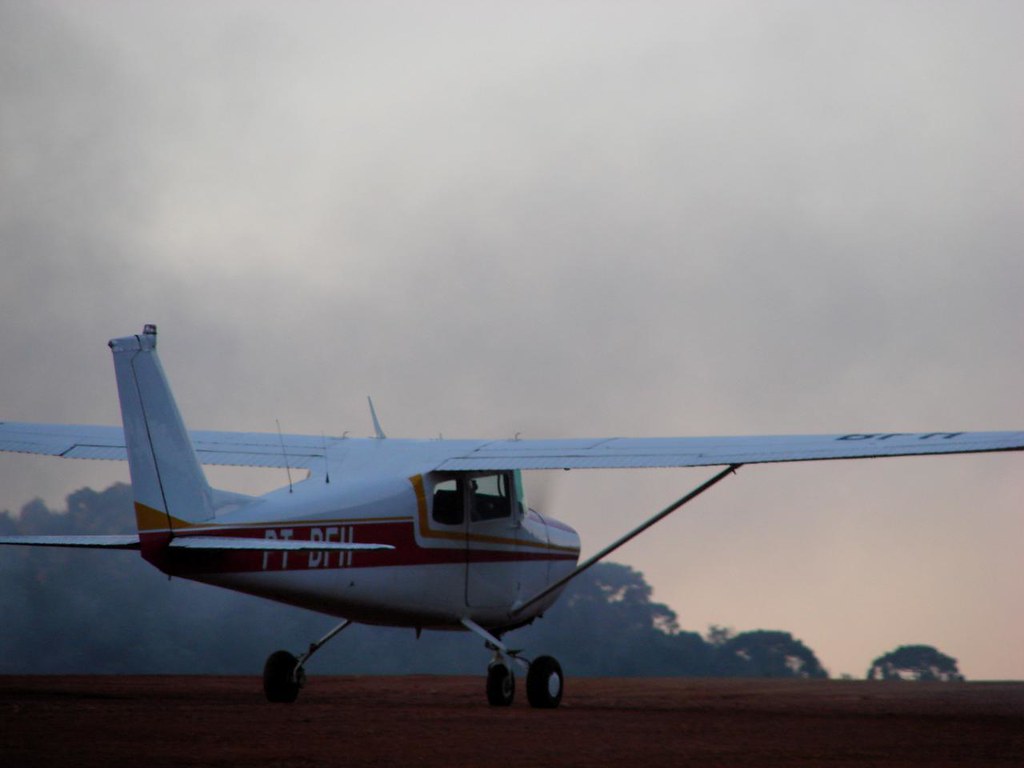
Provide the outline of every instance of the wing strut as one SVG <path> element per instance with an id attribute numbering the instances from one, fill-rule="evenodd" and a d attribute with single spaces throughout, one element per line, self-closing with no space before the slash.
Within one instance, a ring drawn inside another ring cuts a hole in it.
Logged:
<path id="1" fill-rule="evenodd" d="M 679 508 L 695 498 L 740 468 L 743 464 L 732 464 L 658 513 L 636 528 L 585 561 L 569 574 L 561 579 L 553 583 L 512 610 L 512 616 L 520 614 L 530 606 L 557 590 L 601 560 Z"/>

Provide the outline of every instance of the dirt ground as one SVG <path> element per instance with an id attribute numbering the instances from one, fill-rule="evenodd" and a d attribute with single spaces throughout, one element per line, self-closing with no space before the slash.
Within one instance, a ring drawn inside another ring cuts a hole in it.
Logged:
<path id="1" fill-rule="evenodd" d="M 683 680 L 679 679 L 569 679 L 561 709 L 550 711 L 532 710 L 526 703 L 522 679 L 512 708 L 495 710 L 485 704 L 482 677 L 313 677 L 294 705 L 265 703 L 259 679 L 246 677 L 42 677 L 0 676 L 0 766 L 148 766 L 483 766 L 731 766 L 1024 766 L 1024 683 L 913 684 L 848 681 Z"/>

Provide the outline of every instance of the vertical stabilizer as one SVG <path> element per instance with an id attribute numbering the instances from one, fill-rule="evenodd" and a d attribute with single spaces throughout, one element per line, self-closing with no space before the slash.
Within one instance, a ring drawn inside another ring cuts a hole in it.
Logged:
<path id="1" fill-rule="evenodd" d="M 137 519 L 140 531 L 172 530 L 182 524 L 205 521 L 213 518 L 212 492 L 195 452 L 156 352 L 156 325 L 146 325 L 142 334 L 109 341 L 113 355 Z"/>

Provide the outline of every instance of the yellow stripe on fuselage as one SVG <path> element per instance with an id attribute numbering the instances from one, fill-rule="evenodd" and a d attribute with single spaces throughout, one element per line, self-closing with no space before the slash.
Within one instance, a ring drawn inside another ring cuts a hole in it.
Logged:
<path id="1" fill-rule="evenodd" d="M 579 549 L 575 547 L 570 547 L 535 541 L 524 541 L 512 538 L 489 535 L 469 533 L 465 531 L 443 531 L 430 528 L 425 489 L 422 474 L 410 477 L 416 496 L 420 531 L 420 535 L 424 538 L 464 542 L 470 542 L 505 545 L 515 550 L 525 549 L 554 551 L 578 554 Z"/>

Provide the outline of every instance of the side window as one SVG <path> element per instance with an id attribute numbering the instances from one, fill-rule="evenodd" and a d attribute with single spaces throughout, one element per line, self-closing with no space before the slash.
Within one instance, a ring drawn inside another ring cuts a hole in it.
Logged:
<path id="1" fill-rule="evenodd" d="M 512 511 L 511 498 L 508 475 L 502 474 L 477 477 L 470 480 L 471 500 L 471 521 L 491 520 L 510 517 Z"/>
<path id="2" fill-rule="evenodd" d="M 449 479 L 438 483 L 435 487 L 433 498 L 433 508 L 432 517 L 435 522 L 444 525 L 461 525 L 463 521 L 463 509 L 461 489 L 456 479 Z"/>

